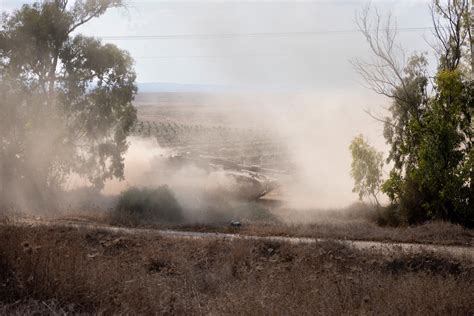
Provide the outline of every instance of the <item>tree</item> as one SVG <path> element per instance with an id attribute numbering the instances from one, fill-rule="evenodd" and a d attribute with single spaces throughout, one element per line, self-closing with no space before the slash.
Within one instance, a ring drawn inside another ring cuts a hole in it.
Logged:
<path id="1" fill-rule="evenodd" d="M 461 65 L 466 68 L 474 67 L 474 63 L 471 49 L 473 41 L 472 32 L 472 23 L 469 8 L 469 0 L 434 0 L 430 8 L 434 28 L 434 32 L 437 42 L 433 47 L 438 56 L 440 64 L 440 68 L 452 71 L 458 69 Z"/>
<path id="2" fill-rule="evenodd" d="M 378 206 L 380 206 L 378 196 L 382 184 L 383 160 L 383 155 L 381 152 L 377 152 L 376 149 L 369 145 L 361 134 L 353 139 L 349 148 L 352 154 L 351 175 L 355 182 L 353 192 L 358 193 L 360 200 L 366 197 L 372 198 L 374 203 Z"/>
<path id="3" fill-rule="evenodd" d="M 418 223 L 430 219 L 439 219 L 448 220 L 470 226 L 474 225 L 472 178 L 473 174 L 473 137 L 471 113 L 474 107 L 474 84 L 470 75 L 466 70 L 466 65 L 471 65 L 471 56 L 467 47 L 472 42 L 469 27 L 471 25 L 468 0 L 442 1 L 434 0 L 432 8 L 434 34 L 439 44 L 433 45 L 439 58 L 438 71 L 434 76 L 428 74 L 425 55 L 413 55 L 407 58 L 396 42 L 396 26 L 390 16 L 383 25 L 381 16 L 377 12 L 374 25 L 370 23 L 369 6 L 359 18 L 359 26 L 373 53 L 376 61 L 370 63 L 359 60 L 354 61 L 355 68 L 374 91 L 392 99 L 392 103 L 388 110 L 388 117 L 374 117 L 384 123 L 384 136 L 390 147 L 388 161 L 393 163 L 393 168 L 387 181 L 383 184 L 382 189 L 398 208 L 402 218 L 411 223 Z"/>
<path id="4" fill-rule="evenodd" d="M 105 13 L 109 8 L 121 6 L 122 0 L 79 0 L 69 4 L 67 0 L 57 0 L 25 5 L 10 15 L 4 14 L 0 21 L 0 89 L 2 97 L 0 104 L 2 115 L 0 125 L 0 201 L 17 200 L 18 195 L 38 198 L 34 202 L 46 200 L 48 193 L 60 188 L 72 174 L 86 178 L 99 189 L 107 178 L 123 177 L 123 154 L 127 148 L 126 138 L 136 119 L 136 112 L 131 103 L 137 90 L 135 83 L 136 76 L 133 69 L 133 61 L 128 53 L 111 44 L 102 44 L 100 40 L 75 33 L 79 27 Z"/>

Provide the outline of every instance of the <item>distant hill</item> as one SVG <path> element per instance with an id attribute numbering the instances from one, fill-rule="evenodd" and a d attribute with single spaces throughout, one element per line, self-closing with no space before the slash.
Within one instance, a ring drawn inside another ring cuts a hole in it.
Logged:
<path id="1" fill-rule="evenodd" d="M 138 93 L 152 93 L 173 92 L 201 92 L 205 93 L 220 92 L 228 92 L 237 90 L 237 88 L 235 87 L 220 85 L 210 85 L 190 84 L 186 84 L 163 82 L 151 83 L 138 83 Z"/>
<path id="2" fill-rule="evenodd" d="M 275 87 L 267 87 L 267 89 L 260 87 L 251 87 L 242 85 L 238 86 L 212 85 L 189 84 L 169 83 L 138 83 L 138 93 L 134 101 L 134 106 L 246 106 L 253 106 L 259 102 L 264 98 L 268 102 L 275 97 L 280 105 L 287 98 L 289 98 L 287 102 L 289 105 L 292 96 L 297 93 L 297 89 L 292 90 Z"/>
<path id="3" fill-rule="evenodd" d="M 310 89 L 312 87 L 291 85 L 280 86 L 270 85 L 261 85 L 257 86 L 241 84 L 243 85 L 220 85 L 194 84 L 162 82 L 150 82 L 146 83 L 138 83 L 138 94 L 149 93 L 203 93 L 207 94 L 220 93 L 240 93 L 244 92 L 249 93 L 283 93 L 303 91 Z"/>
<path id="4" fill-rule="evenodd" d="M 242 86 L 209 85 L 191 84 L 167 83 L 168 82 L 161 83 L 138 83 L 138 93 L 135 99 L 134 104 L 138 106 L 217 106 L 241 104 L 250 102 L 241 96 L 240 93 L 245 92 L 249 93 L 250 89 L 247 89 Z"/>

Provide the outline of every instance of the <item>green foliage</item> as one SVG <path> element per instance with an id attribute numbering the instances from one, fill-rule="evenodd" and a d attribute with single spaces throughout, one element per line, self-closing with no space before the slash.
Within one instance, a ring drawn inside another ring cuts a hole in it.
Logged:
<path id="1" fill-rule="evenodd" d="M 464 78 L 460 71 L 440 70 L 435 78 L 434 95 L 430 96 L 426 93 L 427 79 L 416 79 L 426 87 L 410 91 L 411 99 L 417 101 L 411 104 L 405 101 L 395 100 L 391 109 L 392 117 L 385 125 L 387 143 L 392 145 L 389 159 L 394 162 L 394 168 L 382 189 L 399 208 L 403 218 L 410 223 L 418 223 L 431 219 L 448 220 L 470 226 L 474 224 L 474 214 L 472 202 L 473 193 L 471 185 L 472 181 L 472 123 L 471 112 L 474 105 L 474 86 L 472 82 Z"/>
<path id="2" fill-rule="evenodd" d="M 162 186 L 155 189 L 146 188 L 142 189 L 132 188 L 125 191 L 120 195 L 118 202 L 113 214 L 116 219 L 124 221 L 130 221 L 138 223 L 181 223 L 183 219 L 182 210 L 177 201 L 172 191 L 166 186 Z"/>
<path id="3" fill-rule="evenodd" d="M 385 34 L 380 32 L 380 15 L 376 16 L 376 31 L 370 30 L 366 11 L 362 18 L 362 30 L 377 60 L 377 63 L 359 64 L 358 70 L 375 91 L 392 99 L 388 117 L 379 119 L 384 122 L 384 136 L 390 147 L 388 162 L 394 164 L 389 177 L 382 186 L 382 190 L 391 200 L 396 214 L 400 214 L 400 219 L 411 224 L 420 223 L 427 220 L 447 220 L 467 226 L 474 226 L 474 214 L 472 181 L 473 177 L 473 134 L 472 115 L 474 108 L 474 84 L 472 74 L 474 70 L 474 60 L 468 49 L 473 40 L 469 29 L 472 23 L 468 0 L 452 1 L 442 1 L 434 0 L 432 7 L 434 33 L 439 45 L 435 48 L 439 58 L 437 74 L 433 76 L 428 74 L 427 60 L 424 54 L 411 56 L 408 60 L 401 60 L 394 50 L 396 34 L 388 30 Z M 466 69 L 469 64 L 472 68 L 469 75 Z"/>
<path id="4" fill-rule="evenodd" d="M 366 197 L 371 197 L 377 205 L 380 205 L 377 198 L 382 182 L 383 155 L 365 141 L 361 134 L 353 139 L 349 148 L 352 154 L 351 175 L 356 183 L 352 192 L 356 192 L 361 200 Z"/>
<path id="5" fill-rule="evenodd" d="M 417 56 L 415 55 L 410 57 L 409 61 L 403 72 L 404 77 L 401 84 L 393 90 L 393 101 L 389 109 L 392 117 L 385 118 L 384 131 L 384 136 L 390 146 L 390 150 L 388 160 L 393 162 L 397 171 L 403 168 L 411 168 L 416 162 L 412 149 L 419 144 L 419 123 L 418 119 L 426 104 L 426 89 L 428 81 L 425 69 L 427 62 L 424 55 Z"/>
<path id="6" fill-rule="evenodd" d="M 39 2 L 31 5 L 24 5 L 18 10 L 10 14 L 4 14 L 0 20 L 0 90 L 2 97 L 0 104 L 2 115 L 0 119 L 0 183 L 0 199 L 11 199 L 14 193 L 21 192 L 30 198 L 34 196 L 46 200 L 45 192 L 61 187 L 69 175 L 76 174 L 87 179 L 99 189 L 107 178 L 123 177 L 123 154 L 127 148 L 126 138 L 136 119 L 136 112 L 131 103 L 137 90 L 132 60 L 128 53 L 110 44 L 105 45 L 96 39 L 72 34 L 82 25 L 104 13 L 108 8 L 121 5 L 121 0 L 92 0 L 76 1 L 67 5 L 67 1 L 56 0 Z"/>

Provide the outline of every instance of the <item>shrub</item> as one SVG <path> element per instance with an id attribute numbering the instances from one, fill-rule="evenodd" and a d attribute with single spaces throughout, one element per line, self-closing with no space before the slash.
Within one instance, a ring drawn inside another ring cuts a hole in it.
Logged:
<path id="1" fill-rule="evenodd" d="M 162 186 L 157 188 L 145 188 L 141 189 L 135 188 L 131 188 L 123 192 L 119 197 L 117 204 L 113 213 L 113 218 L 123 221 L 124 220 L 135 223 L 180 223 L 183 219 L 182 209 L 178 203 L 173 193 L 168 186 Z"/>
<path id="2" fill-rule="evenodd" d="M 384 207 L 377 207 L 375 211 L 374 220 L 379 226 L 387 226 L 396 227 L 406 223 L 405 222 L 402 218 L 400 214 L 399 208 L 395 205 L 391 204 L 391 205 Z"/>

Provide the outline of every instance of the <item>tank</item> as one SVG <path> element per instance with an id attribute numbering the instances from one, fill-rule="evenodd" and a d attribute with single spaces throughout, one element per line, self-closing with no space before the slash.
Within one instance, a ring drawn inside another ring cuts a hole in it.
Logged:
<path id="1" fill-rule="evenodd" d="M 266 195 L 278 187 L 278 181 L 270 174 L 278 171 L 263 169 L 257 166 L 248 166 L 238 164 L 223 158 L 197 155 L 182 154 L 168 158 L 164 172 L 172 172 L 181 168 L 192 165 L 204 170 L 210 174 L 216 175 L 232 180 L 233 186 L 224 186 L 215 190 L 212 194 L 218 194 L 222 196 L 228 196 L 245 200 L 257 200 Z"/>

